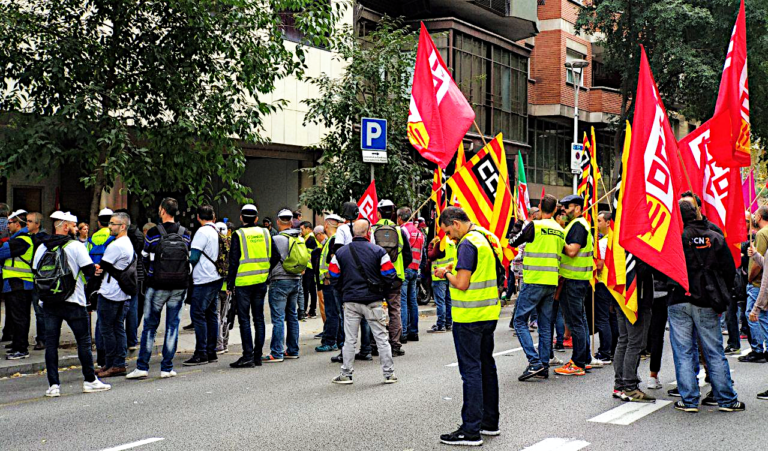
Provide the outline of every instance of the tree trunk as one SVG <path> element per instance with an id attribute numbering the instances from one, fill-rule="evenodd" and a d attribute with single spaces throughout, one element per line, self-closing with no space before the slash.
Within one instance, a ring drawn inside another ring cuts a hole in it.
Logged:
<path id="1" fill-rule="evenodd" d="M 98 228 L 97 221 L 100 203 L 101 194 L 105 187 L 106 187 L 104 170 L 103 165 L 106 161 L 107 151 L 106 147 L 102 147 L 99 154 L 95 180 L 91 202 L 90 211 L 89 230 L 95 232 Z"/>

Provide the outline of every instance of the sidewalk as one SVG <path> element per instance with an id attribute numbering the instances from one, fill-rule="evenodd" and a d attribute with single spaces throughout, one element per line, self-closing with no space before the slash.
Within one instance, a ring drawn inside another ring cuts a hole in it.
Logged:
<path id="1" fill-rule="evenodd" d="M 22 360 L 0 360 L 0 378 L 15 377 L 26 374 L 45 371 L 44 350 L 37 351 L 31 350 L 35 343 L 36 327 L 34 313 L 31 313 L 30 342 L 30 357 Z M 80 365 L 72 332 L 67 326 L 62 326 L 59 353 L 59 368 Z M 320 342 L 314 340 L 314 335 L 322 332 L 323 324 L 322 319 L 318 317 L 300 322 L 300 347 L 305 348 L 300 351 L 305 352 Z M 195 338 L 194 331 L 183 331 L 181 327 L 190 324 L 189 305 L 185 304 L 182 312 L 177 352 L 181 354 L 193 354 L 195 346 Z M 151 364 L 159 365 L 159 360 L 156 356 L 162 351 L 165 328 L 165 311 L 164 309 L 158 329 L 153 351 L 153 359 Z M 228 349 L 230 354 L 239 354 L 242 349 L 238 322 L 236 318 L 234 327 L 230 332 Z M 266 337 L 264 349 L 268 352 L 271 339 L 272 325 L 269 316 L 269 307 L 265 304 Z M 431 304 L 426 306 L 419 306 L 419 317 L 435 316 L 436 310 L 435 305 Z M 128 352 L 129 369 L 133 368 L 138 354 L 138 350 Z M 143 322 L 139 327 L 138 334 L 140 339 Z M 96 317 L 95 311 L 92 315 L 94 326 Z M 4 321 L 5 315 L 3 302 L 2 315 Z M 96 359 L 94 350 L 94 361 Z"/>

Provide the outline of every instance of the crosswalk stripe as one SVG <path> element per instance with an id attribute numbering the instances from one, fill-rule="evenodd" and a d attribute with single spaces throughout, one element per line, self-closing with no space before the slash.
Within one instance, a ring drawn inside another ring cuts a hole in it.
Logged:
<path id="1" fill-rule="evenodd" d="M 521 451 L 577 451 L 589 445 L 590 443 L 583 440 L 571 438 L 568 439 L 564 438 L 548 438 L 529 447 L 525 448 Z"/>
<path id="2" fill-rule="evenodd" d="M 619 425 L 628 425 L 639 419 L 652 413 L 662 408 L 671 403 L 671 401 L 662 400 L 658 400 L 654 403 L 647 403 L 627 402 L 615 408 L 588 420 L 590 422 L 605 423 Z"/>
<path id="3" fill-rule="evenodd" d="M 121 451 L 129 449 L 134 448 L 148 444 L 164 440 L 164 438 L 150 438 L 138 441 L 129 443 L 115 447 L 107 448 L 101 451 Z"/>
<path id="4" fill-rule="evenodd" d="M 497 357 L 503 355 L 509 354 L 520 351 L 522 350 L 522 346 L 517 348 L 511 349 L 510 350 L 502 351 L 492 354 L 493 357 Z M 459 362 L 455 362 L 450 364 L 444 365 L 447 367 L 457 367 Z"/>

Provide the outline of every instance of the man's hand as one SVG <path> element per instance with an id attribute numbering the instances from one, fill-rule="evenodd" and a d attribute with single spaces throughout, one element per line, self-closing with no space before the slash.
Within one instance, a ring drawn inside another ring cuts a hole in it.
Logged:
<path id="1" fill-rule="evenodd" d="M 758 320 L 758 315 L 754 312 L 750 312 L 749 317 L 749 321 L 752 322 L 757 322 Z"/>
<path id="2" fill-rule="evenodd" d="M 95 270 L 94 275 L 96 276 L 100 276 L 103 272 L 99 264 L 97 264 L 93 266 L 95 266 Z"/>
<path id="3" fill-rule="evenodd" d="M 749 257 L 751 257 L 757 252 L 755 247 L 753 246 L 755 245 L 750 245 L 750 246 L 748 249 L 748 253 Z"/>
<path id="4" fill-rule="evenodd" d="M 445 275 L 448 271 L 448 269 L 444 267 L 439 267 L 435 269 L 434 274 L 437 277 L 441 279 L 445 279 Z"/>

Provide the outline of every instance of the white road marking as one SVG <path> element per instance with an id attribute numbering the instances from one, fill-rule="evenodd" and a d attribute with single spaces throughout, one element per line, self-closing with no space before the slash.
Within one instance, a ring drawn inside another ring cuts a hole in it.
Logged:
<path id="1" fill-rule="evenodd" d="M 577 451 L 589 445 L 589 443 L 585 441 L 577 439 L 551 438 L 548 438 L 544 440 L 524 449 L 523 451 Z"/>
<path id="2" fill-rule="evenodd" d="M 492 354 L 493 357 L 497 357 L 503 355 L 505 355 L 520 351 L 522 350 L 522 347 L 512 349 L 508 350 L 499 352 Z M 450 364 L 444 365 L 447 367 L 457 367 L 459 362 L 455 362 Z"/>
<path id="3" fill-rule="evenodd" d="M 628 425 L 639 419 L 644 417 L 662 408 L 671 403 L 671 401 L 662 400 L 658 400 L 654 403 L 645 403 L 627 402 L 602 414 L 588 420 L 589 422 L 605 423 L 619 425 Z"/>
<path id="4" fill-rule="evenodd" d="M 148 444 L 164 440 L 164 438 L 149 438 L 142 440 L 138 441 L 129 443 L 115 447 L 108 448 L 101 451 L 121 451 L 129 449 L 134 448 Z"/>

